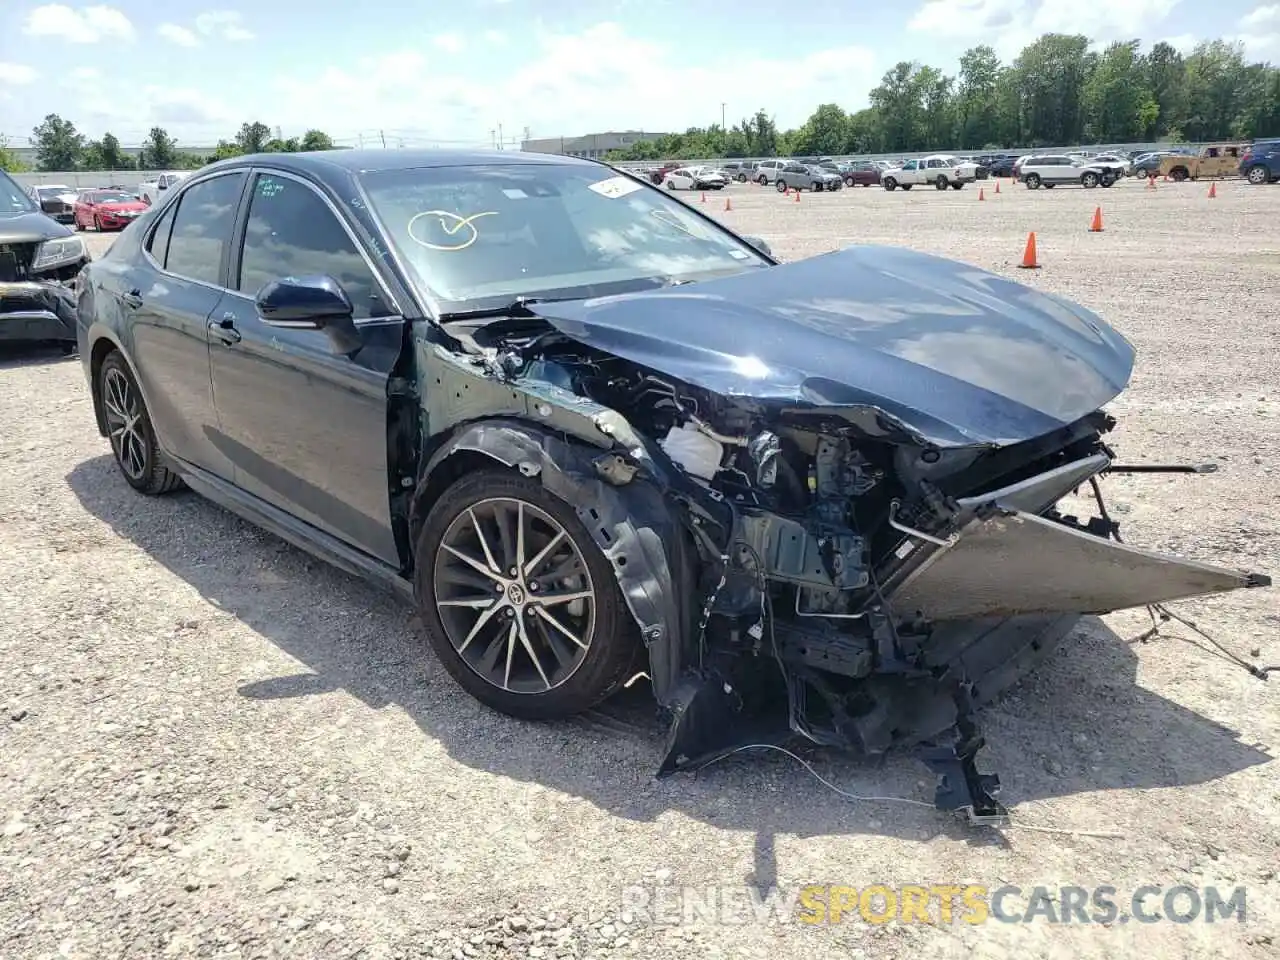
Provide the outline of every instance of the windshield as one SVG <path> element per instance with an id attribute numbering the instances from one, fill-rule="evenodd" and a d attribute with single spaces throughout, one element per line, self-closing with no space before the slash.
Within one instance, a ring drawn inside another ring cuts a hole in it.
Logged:
<path id="1" fill-rule="evenodd" d="M 90 198 L 91 202 L 100 204 L 119 203 L 127 203 L 138 202 L 138 198 L 134 195 L 121 191 L 102 191 L 91 194 Z"/>
<path id="2" fill-rule="evenodd" d="M 35 207 L 30 199 L 14 180 L 7 175 L 4 171 L 0 171 L 0 214 L 7 213 L 25 213 L 34 211 Z"/>
<path id="3" fill-rule="evenodd" d="M 514 163 L 369 172 L 360 176 L 372 206 L 415 282 L 448 310 L 477 309 L 519 297 L 588 297 L 731 274 L 769 264 L 757 251 L 656 188 L 595 165 Z"/>

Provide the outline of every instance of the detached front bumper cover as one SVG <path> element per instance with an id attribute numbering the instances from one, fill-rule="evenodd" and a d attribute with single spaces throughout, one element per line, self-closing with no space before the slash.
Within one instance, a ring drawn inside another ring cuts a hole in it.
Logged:
<path id="1" fill-rule="evenodd" d="M 17 341 L 53 340 L 72 341 L 76 339 L 76 300 L 73 288 L 61 282 L 32 280 L 17 282 L 0 282 L 0 340 Z"/>

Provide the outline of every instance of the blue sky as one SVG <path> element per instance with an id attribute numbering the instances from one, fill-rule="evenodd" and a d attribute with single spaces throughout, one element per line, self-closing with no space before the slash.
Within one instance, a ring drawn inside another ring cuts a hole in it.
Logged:
<path id="1" fill-rule="evenodd" d="M 491 143 L 498 124 L 510 145 L 528 128 L 536 138 L 617 129 L 673 130 L 720 121 L 722 102 L 730 123 L 764 106 L 783 127 L 800 123 L 819 102 L 834 101 L 851 110 L 865 105 L 868 91 L 895 61 L 916 59 L 954 71 L 959 53 L 975 43 L 990 43 L 1007 59 L 1043 31 L 1086 33 L 1100 43 L 1116 39 L 1168 40 L 1187 49 L 1199 38 L 1241 39 L 1251 57 L 1280 61 L 1280 1 L 1231 0 L 1210 4 L 1180 0 L 1117 0 L 1095 5 L 1072 0 L 902 0 L 875 3 L 822 0 L 793 4 L 748 0 L 709 4 L 653 0 L 611 0 L 591 4 L 566 0 L 473 0 L 472 4 L 430 6 L 395 0 L 328 7 L 313 0 L 260 0 L 238 7 L 210 7 L 207 0 L 114 0 L 97 6 L 5 0 L 0 5 L 0 134 L 21 146 L 45 114 L 57 112 L 94 138 L 108 129 L 130 145 L 158 124 L 187 145 L 206 145 L 231 136 L 244 120 L 260 120 L 290 135 L 317 126 L 344 143 L 358 142 L 413 146 Z"/>

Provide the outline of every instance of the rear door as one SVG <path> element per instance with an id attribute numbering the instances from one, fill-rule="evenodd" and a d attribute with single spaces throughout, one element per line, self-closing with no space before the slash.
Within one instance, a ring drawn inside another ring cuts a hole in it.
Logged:
<path id="1" fill-rule="evenodd" d="M 165 451 L 225 479 L 231 479 L 231 464 L 210 440 L 218 427 L 210 381 L 208 320 L 223 295 L 222 274 L 229 253 L 235 215 L 248 174 L 242 170 L 204 178 L 191 184 L 157 219 L 144 241 L 144 265 L 128 272 L 121 294 L 129 319 L 130 352 L 154 425 Z"/>
<path id="2" fill-rule="evenodd" d="M 391 522 L 387 383 L 402 346 L 404 321 L 364 251 L 330 199 L 311 183 L 284 172 L 257 170 L 228 272 L 232 286 L 215 309 L 211 349 L 212 386 L 221 428 L 215 442 L 235 467 L 234 482 L 247 492 L 366 553 L 398 568 L 401 561 Z M 339 282 L 351 298 L 361 346 L 350 353 L 340 353 L 323 331 L 270 327 L 259 319 L 254 297 L 271 280 L 311 274 L 329 275 Z"/>

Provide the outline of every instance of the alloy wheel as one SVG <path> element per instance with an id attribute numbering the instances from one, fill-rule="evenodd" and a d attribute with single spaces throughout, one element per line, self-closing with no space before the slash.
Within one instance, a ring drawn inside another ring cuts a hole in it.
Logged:
<path id="1" fill-rule="evenodd" d="M 120 467 L 132 481 L 141 481 L 147 472 L 148 444 L 142 432 L 142 408 L 136 390 L 122 371 L 112 367 L 104 374 L 102 402 L 112 448 Z"/>
<path id="2" fill-rule="evenodd" d="M 591 646 L 596 624 L 596 595 L 584 555 L 570 533 L 545 511 L 521 499 L 503 497 L 477 501 L 456 516 L 442 536 L 434 561 L 434 603 L 450 644 L 472 671 L 493 686 L 514 694 L 541 694 L 560 686 L 581 666 Z"/>

